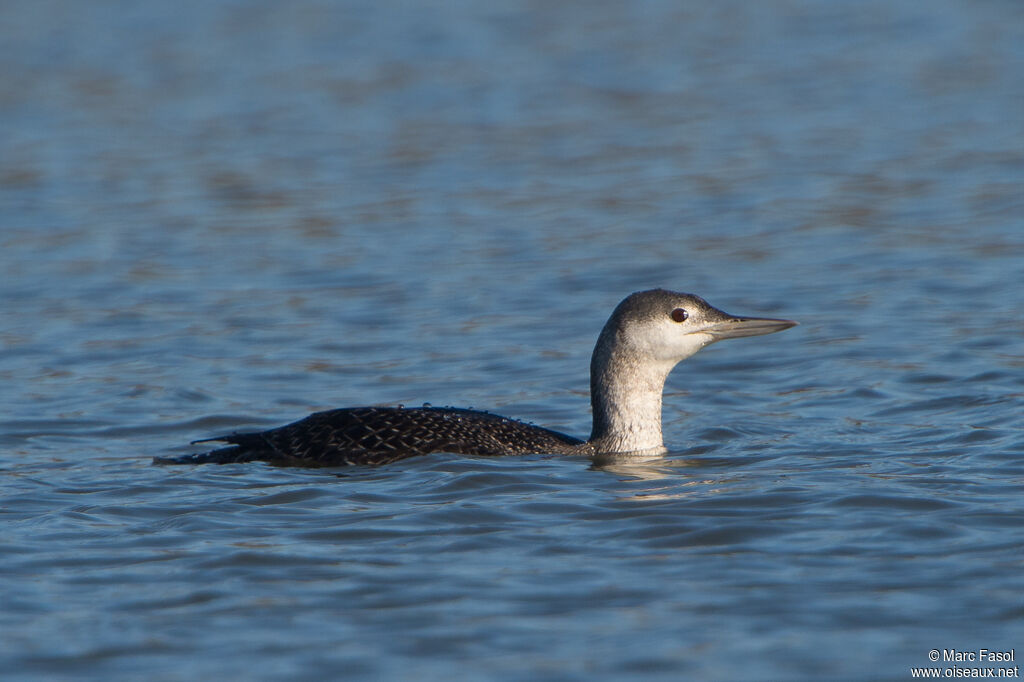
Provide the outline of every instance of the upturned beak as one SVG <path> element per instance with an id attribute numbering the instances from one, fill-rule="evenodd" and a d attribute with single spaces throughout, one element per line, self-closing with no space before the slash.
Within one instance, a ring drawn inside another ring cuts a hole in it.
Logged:
<path id="1" fill-rule="evenodd" d="M 716 340 L 762 335 L 778 332 L 796 326 L 798 322 L 782 319 L 743 317 L 736 317 L 723 312 L 722 315 L 724 319 L 713 323 L 698 332 L 708 334 Z"/>

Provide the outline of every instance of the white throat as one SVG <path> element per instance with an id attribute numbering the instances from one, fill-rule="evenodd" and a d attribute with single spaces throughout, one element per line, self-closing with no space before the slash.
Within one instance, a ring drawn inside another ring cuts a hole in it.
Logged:
<path id="1" fill-rule="evenodd" d="M 662 397 L 666 379 L 677 363 L 687 355 L 652 352 L 652 346 L 658 346 L 658 340 L 650 337 L 651 330 L 646 330 L 646 337 L 636 338 L 628 330 L 617 332 L 613 329 L 606 329 L 601 334 L 591 363 L 591 393 L 593 413 L 593 429 L 589 440 L 596 453 L 627 453 L 639 455 L 659 455 L 665 452 L 661 423 L 662 413 Z M 694 337 L 692 353 L 705 345 L 704 340 Z"/>

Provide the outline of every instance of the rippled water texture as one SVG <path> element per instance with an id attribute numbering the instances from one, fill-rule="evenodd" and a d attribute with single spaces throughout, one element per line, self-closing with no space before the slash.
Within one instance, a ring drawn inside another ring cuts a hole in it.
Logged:
<path id="1" fill-rule="evenodd" d="M 933 648 L 1024 650 L 1024 8 L 1000 0 L 574 3 L 85 2 L 0 2 L 0 670 L 20 680 L 624 679 L 907 679 Z M 292 470 L 257 465 L 152 467 L 150 458 L 188 453 L 190 440 L 231 430 L 274 426 L 331 406 L 428 402 L 488 409 L 582 436 L 589 432 L 588 353 L 610 310 L 628 292 L 656 286 L 695 292 L 730 312 L 798 319 L 802 325 L 777 335 L 723 342 L 687 361 L 670 377 L 663 411 L 670 456 L 652 463 L 593 468 L 584 458 L 429 456 L 378 469 Z"/>

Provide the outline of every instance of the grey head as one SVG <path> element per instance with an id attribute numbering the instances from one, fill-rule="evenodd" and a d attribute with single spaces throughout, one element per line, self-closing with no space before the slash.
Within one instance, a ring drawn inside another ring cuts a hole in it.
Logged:
<path id="1" fill-rule="evenodd" d="M 596 453 L 636 453 L 642 455 L 656 455 L 664 452 L 661 428 L 661 403 L 665 380 L 675 365 L 710 344 L 725 339 L 768 334 L 796 326 L 795 321 L 734 315 L 715 308 L 697 295 L 656 289 L 631 294 L 617 306 L 600 334 L 591 362 L 591 398 L 593 410 L 593 430 L 589 442 Z"/>

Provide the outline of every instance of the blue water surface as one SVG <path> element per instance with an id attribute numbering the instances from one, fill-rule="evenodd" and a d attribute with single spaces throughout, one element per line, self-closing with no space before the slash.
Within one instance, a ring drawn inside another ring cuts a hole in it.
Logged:
<path id="1" fill-rule="evenodd" d="M 0 3 L 0 673 L 15 680 L 98 679 L 904 680 L 936 650 L 1024 650 L 1024 4 L 997 0 L 555 3 L 253 1 L 104 2 L 37 1 Z M 608 313 L 627 293 L 657 286 L 698 293 L 730 313 L 792 318 L 802 325 L 781 334 L 716 344 L 678 367 L 665 388 L 665 459 L 599 467 L 580 457 L 477 458 L 438 454 L 377 469 L 307 470 L 250 465 L 156 467 L 150 459 L 194 452 L 188 441 L 238 429 L 268 428 L 332 406 L 429 403 L 487 409 L 584 437 L 589 433 L 588 356 Z"/>

